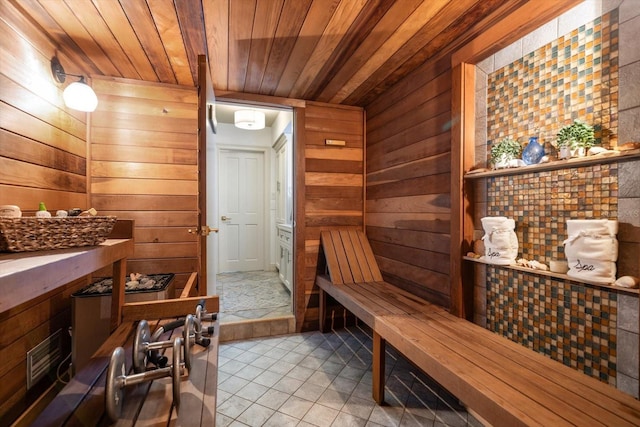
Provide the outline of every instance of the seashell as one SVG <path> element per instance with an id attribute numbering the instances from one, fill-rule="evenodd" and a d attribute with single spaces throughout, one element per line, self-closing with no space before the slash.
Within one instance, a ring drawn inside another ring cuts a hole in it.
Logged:
<path id="1" fill-rule="evenodd" d="M 640 282 L 640 279 L 636 277 L 632 276 L 623 276 L 619 278 L 614 282 L 615 286 L 627 288 L 636 288 Z"/>
<path id="2" fill-rule="evenodd" d="M 536 260 L 533 260 L 528 263 L 531 268 L 539 270 L 546 271 L 548 270 L 548 267 L 544 264 Z"/>
<path id="3" fill-rule="evenodd" d="M 598 146 L 592 146 L 594 147 L 590 147 L 587 153 L 589 155 L 595 155 L 604 153 L 608 151 L 606 148 Z"/>
<path id="4" fill-rule="evenodd" d="M 0 208 L 0 217 L 19 218 L 23 215 L 19 207 L 15 205 L 1 205 Z"/>
<path id="5" fill-rule="evenodd" d="M 97 215 L 97 211 L 93 208 L 89 208 L 91 209 L 81 212 L 78 216 L 84 217 L 85 216 L 95 216 Z"/>

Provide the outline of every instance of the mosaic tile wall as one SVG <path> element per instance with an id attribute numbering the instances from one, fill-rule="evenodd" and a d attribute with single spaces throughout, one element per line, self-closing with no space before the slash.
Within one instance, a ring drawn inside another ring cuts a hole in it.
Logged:
<path id="1" fill-rule="evenodd" d="M 488 75 L 487 88 L 487 145 L 508 135 L 525 143 L 531 135 L 539 135 L 548 152 L 552 153 L 550 143 L 562 126 L 577 117 L 596 126 L 596 138 L 606 147 L 614 147 L 617 141 L 618 57 L 618 13 L 617 9 Z M 617 295 L 614 291 L 517 271 L 487 266 L 486 313 L 487 328 L 610 384 L 616 384 Z M 618 165 L 614 163 L 506 176 L 487 178 L 487 215 L 515 218 L 520 256 L 546 263 L 554 259 L 564 259 L 563 241 L 566 237 L 566 219 L 618 218 Z"/>
<path id="2" fill-rule="evenodd" d="M 565 260 L 563 242 L 567 238 L 566 221 L 570 219 L 618 219 L 618 163 L 612 163 L 518 175 L 489 178 L 487 184 L 488 216 L 506 216 L 515 220 L 519 246 L 519 252 L 525 259 L 537 259 L 546 264 L 551 260 Z"/>
<path id="3" fill-rule="evenodd" d="M 488 268 L 487 297 L 494 302 L 487 306 L 487 327 L 513 340 L 587 374 L 615 386 L 616 370 L 616 352 L 611 350 L 616 348 L 617 305 L 617 294 L 604 289 L 592 288 L 540 276 L 490 266 Z"/>
<path id="4" fill-rule="evenodd" d="M 550 144 L 562 126 L 577 118 L 595 126 L 597 141 L 605 147 L 614 147 L 617 143 L 618 119 L 618 8 L 529 54 L 524 57 L 488 75 L 487 110 L 487 133 L 488 145 L 507 136 L 526 144 L 529 136 L 538 135 L 549 153 L 552 149 Z"/>
<path id="5" fill-rule="evenodd" d="M 616 325 L 616 293 L 609 291 L 500 268 L 487 268 L 487 328 L 588 374 L 615 385 L 616 371 L 615 361 Z M 527 259 L 536 259 L 548 265 L 550 260 L 565 260 L 563 242 L 567 235 L 565 222 L 569 219 L 618 218 L 618 165 L 614 163 L 508 176 L 492 177 L 487 180 L 488 216 L 506 216 L 515 220 L 519 246 L 519 255 Z"/>

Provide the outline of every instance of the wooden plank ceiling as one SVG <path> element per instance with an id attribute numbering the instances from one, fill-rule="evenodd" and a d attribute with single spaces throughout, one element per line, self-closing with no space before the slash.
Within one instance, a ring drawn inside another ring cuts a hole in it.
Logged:
<path id="1" fill-rule="evenodd" d="M 208 54 L 215 90 L 243 92 L 363 106 L 429 58 L 447 55 L 456 47 L 526 0 L 192 0 L 10 0 L 40 26 L 60 48 L 60 55 L 87 67 L 83 70 L 74 70 L 67 67 L 67 71 L 193 86 L 196 78 L 197 54 Z"/>

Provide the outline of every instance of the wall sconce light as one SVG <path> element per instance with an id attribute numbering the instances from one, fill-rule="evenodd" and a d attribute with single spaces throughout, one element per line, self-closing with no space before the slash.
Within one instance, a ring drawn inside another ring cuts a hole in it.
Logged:
<path id="1" fill-rule="evenodd" d="M 55 80 L 60 83 L 64 83 L 67 76 L 79 77 L 79 82 L 74 82 L 67 86 L 63 92 L 63 99 L 67 107 L 81 111 L 87 112 L 91 112 L 96 109 L 98 102 L 97 96 L 92 88 L 86 84 L 84 76 L 80 75 L 65 73 L 64 69 L 56 56 L 54 56 L 51 61 L 51 69 Z"/>
<path id="2" fill-rule="evenodd" d="M 257 130 L 265 128 L 265 115 L 263 112 L 255 110 L 239 110 L 234 112 L 234 122 L 235 126 L 242 129 L 251 130 Z"/>

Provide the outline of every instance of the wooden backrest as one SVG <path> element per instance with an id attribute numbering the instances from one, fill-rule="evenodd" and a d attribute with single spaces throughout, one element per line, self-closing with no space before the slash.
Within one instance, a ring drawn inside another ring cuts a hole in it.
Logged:
<path id="1" fill-rule="evenodd" d="M 332 283 L 338 285 L 348 283 L 362 283 L 383 281 L 382 275 L 377 265 L 373 252 L 366 236 L 360 229 L 352 228 L 346 228 L 321 232 L 321 243 L 330 277 Z"/>

